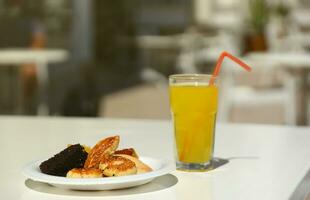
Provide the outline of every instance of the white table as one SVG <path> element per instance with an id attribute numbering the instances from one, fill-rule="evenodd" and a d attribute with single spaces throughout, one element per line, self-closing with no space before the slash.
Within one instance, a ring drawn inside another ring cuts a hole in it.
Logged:
<path id="1" fill-rule="evenodd" d="M 47 101 L 48 99 L 48 93 L 47 91 L 49 79 L 48 66 L 49 63 L 62 62 L 68 59 L 68 53 L 66 50 L 54 49 L 35 50 L 27 49 L 18 49 L 14 48 L 12 49 L 0 49 L 0 65 L 17 65 L 33 63 L 37 70 L 38 77 L 39 97 L 39 103 L 37 111 L 39 115 L 45 115 L 49 113 L 49 109 Z"/>
<path id="2" fill-rule="evenodd" d="M 294 22 L 298 24 L 299 26 L 306 27 L 310 27 L 310 17 L 309 10 L 306 6 L 305 8 L 301 8 L 293 10 L 293 16 Z"/>
<path id="3" fill-rule="evenodd" d="M 277 53 L 267 52 L 263 52 L 261 53 L 251 53 L 246 56 L 246 59 L 250 59 L 268 62 L 273 63 L 277 63 L 281 65 L 292 75 L 296 78 L 297 82 L 298 92 L 299 98 L 297 106 L 298 115 L 297 123 L 300 125 L 306 125 L 308 121 L 307 117 L 308 113 L 308 105 L 307 96 L 308 90 L 307 79 L 310 73 L 310 53 L 292 52 L 281 52 Z"/>
<path id="4" fill-rule="evenodd" d="M 215 151 L 216 157 L 231 158 L 229 163 L 213 171 L 202 173 L 188 173 L 176 171 L 169 175 L 141 187 L 112 191 L 87 192 L 64 190 L 49 186 L 25 184 L 25 178 L 21 173 L 21 169 L 27 162 L 56 153 L 71 143 L 93 144 L 100 139 L 111 134 L 119 134 L 121 138 L 120 147 L 134 147 L 140 155 L 150 156 L 158 158 L 167 158 L 173 160 L 172 130 L 170 121 L 136 120 L 104 119 L 66 118 L 50 118 L 0 117 L 0 155 L 2 159 L 0 167 L 0 187 L 1 199 L 39 200 L 70 199 L 87 199 L 91 198 L 100 199 L 135 199 L 185 199 L 238 200 L 243 199 L 260 200 L 264 199 L 279 200 L 289 199 L 293 195 L 292 200 L 299 195 L 303 196 L 308 191 L 304 190 L 293 193 L 307 172 L 310 166 L 310 128 L 299 128 L 283 126 L 225 124 L 219 124 L 217 128 Z M 310 192 L 309 182 L 306 188 Z"/>

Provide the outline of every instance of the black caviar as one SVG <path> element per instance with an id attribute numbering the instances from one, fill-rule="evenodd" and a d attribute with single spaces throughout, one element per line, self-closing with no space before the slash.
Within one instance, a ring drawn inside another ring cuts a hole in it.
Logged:
<path id="1" fill-rule="evenodd" d="M 87 153 L 84 149 L 84 147 L 79 144 L 75 144 L 68 147 L 59 153 L 55 155 L 47 160 L 41 163 L 39 167 L 42 172 L 46 174 L 58 176 L 66 176 L 67 172 L 72 169 L 75 168 L 79 168 L 83 167 L 83 166 L 88 154 Z"/>

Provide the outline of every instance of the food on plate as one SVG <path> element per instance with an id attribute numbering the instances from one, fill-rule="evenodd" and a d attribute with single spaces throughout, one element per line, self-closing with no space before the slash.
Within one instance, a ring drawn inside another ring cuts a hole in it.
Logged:
<path id="1" fill-rule="evenodd" d="M 115 151 L 119 144 L 119 140 L 120 140 L 119 136 L 113 136 L 104 139 L 100 141 L 91 149 L 90 153 L 89 153 L 84 165 L 84 168 L 98 168 L 99 166 L 100 161 L 104 160 L 104 159 L 110 155 Z"/>
<path id="2" fill-rule="evenodd" d="M 136 158 L 138 158 L 138 156 L 136 152 L 133 148 L 128 148 L 126 149 L 117 150 L 113 153 L 116 154 L 123 154 L 132 156 Z"/>
<path id="3" fill-rule="evenodd" d="M 68 178 L 99 178 L 103 176 L 103 174 L 101 170 L 100 169 L 92 168 L 86 168 L 88 169 L 82 168 L 74 168 L 69 171 L 66 176 Z"/>
<path id="4" fill-rule="evenodd" d="M 128 159 L 135 163 L 135 165 L 137 168 L 137 174 L 140 174 L 152 171 L 152 169 L 147 165 L 135 157 L 128 155 L 122 154 L 117 155 L 120 156 L 124 158 Z"/>
<path id="5" fill-rule="evenodd" d="M 89 154 L 91 150 L 91 147 L 87 146 L 88 145 L 83 145 L 85 151 Z"/>
<path id="6" fill-rule="evenodd" d="M 91 148 L 90 147 L 86 145 L 82 145 L 84 148 L 84 152 L 85 150 L 88 154 L 90 152 Z M 73 146 L 72 145 L 72 144 L 68 144 L 67 147 Z"/>
<path id="7" fill-rule="evenodd" d="M 75 168 L 79 168 L 83 167 L 83 166 L 88 154 L 87 153 L 84 149 L 84 147 L 79 144 L 75 144 L 68 147 L 59 153 L 55 155 L 47 160 L 41 163 L 39 167 L 42 172 L 46 174 L 58 176 L 66 176 L 67 172 L 72 169 Z"/>
<path id="8" fill-rule="evenodd" d="M 152 171 L 151 168 L 140 160 L 138 155 L 133 148 L 129 148 L 117 150 L 120 141 L 120 137 L 117 135 L 102 139 L 92 148 L 85 145 L 76 144 L 74 145 L 68 145 L 68 147 L 53 157 L 45 161 L 40 164 L 40 169 L 43 173 L 58 176 L 65 176 L 68 178 L 99 178 L 130 175 L 144 173 Z"/>
<path id="9" fill-rule="evenodd" d="M 104 160 L 100 162 L 99 167 L 99 169 L 101 169 L 103 174 L 108 177 L 117 176 L 122 176 L 136 174 L 137 172 L 137 168 L 134 162 L 126 158 L 119 156 L 115 155 L 111 155 L 113 156 L 110 156 Z"/>

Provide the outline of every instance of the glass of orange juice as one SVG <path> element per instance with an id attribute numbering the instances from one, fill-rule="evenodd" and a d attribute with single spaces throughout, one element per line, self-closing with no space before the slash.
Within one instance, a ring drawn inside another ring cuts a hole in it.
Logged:
<path id="1" fill-rule="evenodd" d="M 177 169 L 188 171 L 204 171 L 212 169 L 212 162 L 214 145 L 216 117 L 218 101 L 218 89 L 216 82 L 209 86 L 209 82 L 212 76 L 211 75 L 197 74 L 178 74 L 169 76 L 170 104 L 174 127 Z"/>

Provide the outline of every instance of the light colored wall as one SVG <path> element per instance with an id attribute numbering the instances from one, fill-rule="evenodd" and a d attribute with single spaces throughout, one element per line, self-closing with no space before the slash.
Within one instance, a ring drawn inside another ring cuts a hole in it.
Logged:
<path id="1" fill-rule="evenodd" d="M 211 20 L 212 14 L 211 7 L 212 9 L 212 1 L 204 0 L 194 0 L 193 11 L 194 14 L 193 15 L 195 22 L 199 24 L 203 24 L 207 22 L 209 20 Z"/>
<path id="2" fill-rule="evenodd" d="M 247 6 L 246 5 L 249 0 L 194 0 L 193 6 L 194 10 L 193 9 L 194 15 L 194 19 L 198 22 L 204 23 L 204 22 L 208 20 L 212 20 L 212 17 L 217 11 L 222 10 L 228 10 L 233 9 L 237 10 L 242 9 Z M 292 6 L 297 6 L 295 5 L 306 3 L 304 2 L 309 2 L 308 4 L 310 4 L 309 0 L 268 0 L 267 2 L 272 4 L 282 2 Z"/>
<path id="3" fill-rule="evenodd" d="M 73 2 L 73 17 L 72 44 L 71 55 L 76 62 L 81 62 L 90 60 L 92 57 L 93 52 L 92 29 L 92 1 L 90 0 L 76 0 L 74 1 Z"/>

